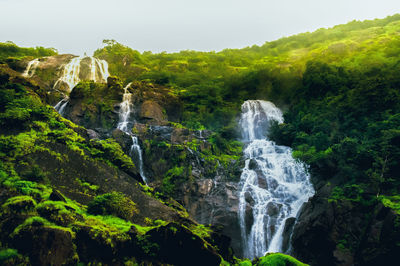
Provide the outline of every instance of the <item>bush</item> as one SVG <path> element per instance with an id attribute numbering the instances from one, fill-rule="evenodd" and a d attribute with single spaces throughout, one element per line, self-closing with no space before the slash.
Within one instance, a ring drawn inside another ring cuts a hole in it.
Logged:
<path id="1" fill-rule="evenodd" d="M 134 214 L 138 213 L 135 203 L 128 198 L 124 194 L 117 192 L 113 192 L 97 196 L 94 200 L 89 203 L 87 212 L 96 215 L 113 215 L 128 220 L 132 218 Z"/>

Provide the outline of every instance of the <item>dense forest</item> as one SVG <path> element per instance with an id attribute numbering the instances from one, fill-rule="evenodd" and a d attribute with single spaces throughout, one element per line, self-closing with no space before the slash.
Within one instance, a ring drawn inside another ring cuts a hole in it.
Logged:
<path id="1" fill-rule="evenodd" d="M 123 265 L 162 264 L 187 265 L 192 258 L 205 265 L 304 265 L 294 258 L 278 253 L 253 260 L 237 259 L 225 237 L 226 231 L 213 224 L 205 225 L 191 212 L 193 203 L 187 198 L 198 196 L 201 180 L 219 175 L 226 184 L 240 182 L 240 170 L 243 166 L 241 134 L 239 124 L 242 103 L 247 100 L 259 99 L 274 102 L 284 113 L 284 122 L 270 124 L 269 137 L 278 144 L 291 147 L 295 158 L 307 165 L 316 193 L 304 207 L 293 230 L 291 255 L 311 265 L 390 265 L 400 249 L 400 14 L 383 19 L 356 21 L 326 29 L 291 36 L 257 46 L 213 52 L 182 51 L 178 53 L 141 53 L 114 40 L 103 40 L 103 47 L 95 51 L 93 57 L 107 61 L 110 75 L 106 84 L 82 80 L 69 94 L 69 108 L 64 118 L 52 108 L 66 91 L 59 89 L 53 98 L 49 92 L 60 70 L 55 68 L 38 69 L 35 77 L 24 78 L 20 75 L 32 59 L 51 57 L 64 59 L 52 48 L 21 48 L 10 42 L 0 44 L 0 192 L 1 214 L 0 263 L 28 265 L 52 264 Z M 147 177 L 153 182 L 144 185 L 137 163 L 129 156 L 130 138 L 113 130 L 118 116 L 113 108 L 121 102 L 124 89 L 132 93 L 140 106 L 151 105 L 148 115 L 137 118 L 131 131 L 140 137 Z M 25 242 L 49 243 L 54 240 L 52 247 L 29 246 Z M 170 141 L 156 130 L 178 136 Z M 46 258 L 50 248 L 55 249 L 53 259 Z M 89 137 L 95 130 L 100 137 Z M 181 247 L 189 256 L 181 255 Z M 200 168 L 198 176 L 192 170 Z M 103 254 L 95 254 L 96 248 Z"/>

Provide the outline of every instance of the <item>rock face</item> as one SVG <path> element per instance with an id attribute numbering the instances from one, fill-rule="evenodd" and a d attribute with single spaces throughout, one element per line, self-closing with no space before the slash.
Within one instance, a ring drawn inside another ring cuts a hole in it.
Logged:
<path id="1" fill-rule="evenodd" d="M 162 108 L 158 103 L 151 100 L 147 100 L 142 104 L 139 117 L 141 121 L 147 121 L 146 125 L 147 124 L 152 125 L 152 124 L 157 125 L 165 124 L 167 122 L 166 120 L 166 116 L 163 112 Z"/>
<path id="2" fill-rule="evenodd" d="M 240 233 L 240 227 L 238 217 L 238 207 L 239 203 L 238 194 L 238 182 L 224 182 L 220 176 L 215 179 L 201 179 L 197 180 L 193 183 L 185 183 L 183 186 L 183 204 L 193 218 L 200 223 L 205 224 L 210 224 L 216 226 L 221 226 L 221 232 L 231 238 L 231 245 L 234 251 L 235 256 L 240 257 L 242 256 L 242 243 Z"/>
<path id="3" fill-rule="evenodd" d="M 400 247 L 396 245 L 400 240 L 400 228 L 398 224 L 399 219 L 391 209 L 385 207 L 380 203 L 374 203 L 368 206 L 365 206 L 348 201 L 332 202 L 328 202 L 331 189 L 330 185 L 326 184 L 319 189 L 314 197 L 304 206 L 302 211 L 294 228 L 294 232 L 292 237 L 293 253 L 305 262 L 315 265 L 390 265 L 397 257 L 400 251 Z"/>
<path id="4" fill-rule="evenodd" d="M 190 216 L 200 223 L 221 226 L 221 233 L 228 236 L 232 239 L 231 243 L 236 256 L 241 256 L 241 248 L 240 229 L 237 215 L 238 209 L 238 180 L 243 163 L 242 161 L 232 161 L 225 167 L 214 159 L 209 159 L 204 155 L 211 153 L 212 145 L 207 140 L 213 133 L 206 130 L 197 131 L 169 126 L 157 126 L 136 123 L 133 130 L 138 136 L 144 151 L 144 163 L 147 176 L 151 176 L 151 186 L 163 190 L 163 180 L 171 175 L 170 171 L 178 166 L 184 171 L 178 176 L 174 176 L 175 188 L 170 195 L 179 202 L 187 209 Z"/>

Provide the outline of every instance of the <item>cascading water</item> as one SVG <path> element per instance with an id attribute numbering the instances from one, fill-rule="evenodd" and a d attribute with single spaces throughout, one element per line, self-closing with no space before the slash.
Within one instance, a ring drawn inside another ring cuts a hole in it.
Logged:
<path id="1" fill-rule="evenodd" d="M 250 100 L 243 103 L 240 123 L 246 145 L 244 152 L 245 160 L 245 166 L 242 171 L 240 184 L 241 188 L 239 199 L 239 220 L 243 242 L 244 256 L 251 259 L 262 256 L 267 252 L 285 252 L 282 247 L 283 235 L 286 220 L 291 217 L 296 217 L 302 205 L 315 193 L 304 165 L 294 159 L 290 148 L 285 146 L 279 146 L 266 138 L 271 121 L 283 122 L 282 112 L 272 102 L 257 100 Z"/>
<path id="2" fill-rule="evenodd" d="M 39 59 L 35 59 L 31 61 L 30 61 L 27 66 L 26 70 L 23 72 L 22 76 L 27 77 L 32 77 L 34 75 L 37 68 L 40 62 L 39 63 Z"/>
<path id="3" fill-rule="evenodd" d="M 119 118 L 119 122 L 117 128 L 131 136 L 132 140 L 132 145 L 130 151 L 130 155 L 137 160 L 135 160 L 138 166 L 140 175 L 145 183 L 147 184 L 147 179 L 144 173 L 143 166 L 142 150 L 139 144 L 138 138 L 131 133 L 132 127 L 131 117 L 133 105 L 132 102 L 132 95 L 129 91 L 129 87 L 132 86 L 130 82 L 124 89 L 123 100 L 120 104 Z"/>
<path id="4" fill-rule="evenodd" d="M 53 89 L 57 89 L 62 83 L 67 84 L 68 88 L 68 92 L 71 92 L 73 88 L 77 85 L 82 78 L 81 75 L 81 64 L 83 59 L 88 57 L 74 57 L 69 63 L 64 66 L 62 74 L 58 80 L 54 83 Z M 89 70 L 90 68 L 90 74 L 88 77 L 84 77 L 84 79 L 92 80 L 96 82 L 106 82 L 109 75 L 108 70 L 108 65 L 106 61 L 98 59 L 93 57 L 89 57 L 90 59 Z M 67 105 L 69 100 L 67 96 L 54 106 L 54 107 L 62 116 Z"/>

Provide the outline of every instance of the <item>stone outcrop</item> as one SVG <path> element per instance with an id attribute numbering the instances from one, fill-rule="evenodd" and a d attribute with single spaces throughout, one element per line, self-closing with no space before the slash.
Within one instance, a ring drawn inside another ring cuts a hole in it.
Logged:
<path id="1" fill-rule="evenodd" d="M 146 124 L 153 125 L 159 125 L 164 124 L 167 122 L 166 118 L 166 114 L 163 113 L 163 109 L 162 108 L 158 103 L 151 100 L 146 100 L 146 101 L 142 103 L 142 105 L 140 109 L 140 113 L 139 118 L 142 121 L 146 121 Z"/>

